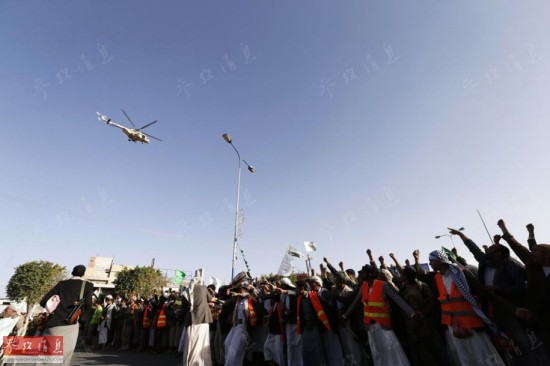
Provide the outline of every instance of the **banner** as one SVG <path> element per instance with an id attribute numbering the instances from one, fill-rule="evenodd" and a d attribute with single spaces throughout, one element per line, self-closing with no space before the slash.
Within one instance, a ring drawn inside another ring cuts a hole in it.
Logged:
<path id="1" fill-rule="evenodd" d="M 316 251 L 316 246 L 314 242 L 312 241 L 305 241 L 304 244 L 306 252 L 311 252 Z"/>
<path id="2" fill-rule="evenodd" d="M 11 336 L 4 336 L 2 341 L 3 355 L 2 365 L 5 362 L 11 364 L 37 364 L 59 364 L 63 363 L 64 347 L 63 336 Z"/>
<path id="3" fill-rule="evenodd" d="M 291 274 L 292 270 L 292 258 L 286 252 L 277 273 L 277 274 L 281 276 L 288 276 Z"/>

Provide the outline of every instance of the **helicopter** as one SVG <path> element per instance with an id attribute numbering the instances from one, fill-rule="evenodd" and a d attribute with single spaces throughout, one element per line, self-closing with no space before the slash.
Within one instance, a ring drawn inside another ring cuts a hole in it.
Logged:
<path id="1" fill-rule="evenodd" d="M 139 142 L 143 144 L 147 144 L 150 142 L 148 137 L 161 141 L 163 140 L 141 131 L 147 127 L 154 124 L 159 121 L 156 120 L 140 128 L 136 128 L 136 127 L 130 118 L 123 109 L 121 109 L 124 114 L 131 124 L 132 124 L 133 128 L 127 127 L 114 122 L 106 116 L 96 112 L 98 116 L 98 120 L 105 122 L 108 125 L 121 129 L 123 133 L 127 135 L 128 141 Z"/>

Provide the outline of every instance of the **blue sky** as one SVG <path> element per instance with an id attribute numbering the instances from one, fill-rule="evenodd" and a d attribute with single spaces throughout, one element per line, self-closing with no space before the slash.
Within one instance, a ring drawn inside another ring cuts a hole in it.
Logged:
<path id="1" fill-rule="evenodd" d="M 323 256 L 357 269 L 368 260 L 364 251 L 370 247 L 376 255 L 394 253 L 403 261 L 417 247 L 424 255 L 450 240 L 433 238 L 450 226 L 465 226 L 466 233 L 483 245 L 489 241 L 475 209 L 480 209 L 493 235 L 499 218 L 505 218 L 518 237 L 525 238 L 524 224 L 534 222 L 540 241 L 548 240 L 550 215 L 545 208 L 550 180 L 545 139 L 549 132 L 550 50 L 547 43 L 549 4 L 540 0 L 522 4 L 515 2 L 378 2 L 353 0 L 344 2 L 320 1 L 281 2 L 101 1 L 4 1 L 0 3 L 0 39 L 4 49 L 0 64 L 0 92 L 3 142 L 0 146 L 4 177 L 0 190 L 3 254 L 0 258 L 0 287 L 3 292 L 14 267 L 31 260 L 47 259 L 71 268 L 95 255 L 114 256 L 116 264 L 149 265 L 154 256 L 157 268 L 204 269 L 206 274 L 229 280 L 237 179 L 237 156 L 221 135 L 229 132 L 242 157 L 258 169 L 253 175 L 243 170 L 241 200 L 245 218 L 240 243 L 254 276 L 276 271 L 289 244 L 303 250 L 302 241 L 313 240 L 318 244 L 313 263 L 316 268 Z M 125 125 L 122 107 L 139 126 L 158 118 L 159 122 L 145 131 L 164 140 L 146 145 L 129 143 L 121 132 L 96 120 L 96 110 Z M 236 270 L 245 270 L 241 257 Z"/>

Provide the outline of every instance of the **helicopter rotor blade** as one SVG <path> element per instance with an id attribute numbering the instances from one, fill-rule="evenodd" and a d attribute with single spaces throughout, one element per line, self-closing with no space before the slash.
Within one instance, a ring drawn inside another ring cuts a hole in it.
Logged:
<path id="1" fill-rule="evenodd" d="M 163 141 L 162 140 L 149 134 L 142 132 L 141 133 L 151 138 L 155 139 L 159 141 Z"/>
<path id="2" fill-rule="evenodd" d="M 139 128 L 135 130 L 140 131 L 145 128 L 158 122 L 158 120 L 156 120 L 140 128 Z"/>
<path id="3" fill-rule="evenodd" d="M 133 122 L 123 109 L 120 110 L 124 113 L 124 114 L 126 117 L 130 122 L 135 129 L 135 126 Z"/>

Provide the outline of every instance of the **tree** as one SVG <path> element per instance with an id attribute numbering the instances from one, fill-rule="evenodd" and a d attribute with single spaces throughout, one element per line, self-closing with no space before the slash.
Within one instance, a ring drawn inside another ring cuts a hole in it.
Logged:
<path id="1" fill-rule="evenodd" d="M 153 289 L 160 288 L 166 284 L 166 280 L 163 274 L 159 270 L 152 267 L 139 267 L 139 266 L 132 269 L 125 267 L 118 273 L 114 282 L 115 286 L 115 292 L 119 293 L 124 296 L 129 296 L 136 293 L 145 296 L 153 292 Z"/>
<path id="2" fill-rule="evenodd" d="M 31 305 L 39 302 L 46 293 L 61 280 L 67 277 L 66 272 L 66 268 L 48 261 L 31 261 L 23 264 L 15 268 L 15 272 L 10 279 L 6 288 L 6 293 L 10 299 L 19 300 L 26 298 L 27 304 Z"/>

